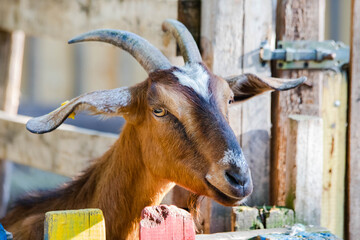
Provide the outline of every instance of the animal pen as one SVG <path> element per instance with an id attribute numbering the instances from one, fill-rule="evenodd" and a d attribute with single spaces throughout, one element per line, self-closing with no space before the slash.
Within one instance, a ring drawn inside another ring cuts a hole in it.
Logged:
<path id="1" fill-rule="evenodd" d="M 0 190 L 2 210 L 7 203 L 9 171 L 9 161 L 70 177 L 75 176 L 89 165 L 88 160 L 100 156 L 113 144 L 117 135 L 66 125 L 47 135 L 35 135 L 26 131 L 25 125 L 29 117 L 17 115 L 19 102 L 25 35 L 57 39 L 65 42 L 80 33 L 99 28 L 110 28 L 126 30 L 140 35 L 156 46 L 176 65 L 184 64 L 173 39 L 162 31 L 161 25 L 165 19 L 178 19 L 189 29 L 201 50 L 203 61 L 215 74 L 225 76 L 232 74 L 255 73 L 260 75 L 287 78 L 305 76 L 309 79 L 298 88 L 285 92 L 265 93 L 242 103 L 233 102 L 229 109 L 229 122 L 242 148 L 252 171 L 254 190 L 246 204 L 250 206 L 285 206 L 295 211 L 296 222 L 325 227 L 338 236 L 353 240 L 360 236 L 360 175 L 360 129 L 360 82 L 360 0 L 351 0 L 351 27 L 350 48 L 341 43 L 324 40 L 325 12 L 326 0 L 278 0 L 275 9 L 271 0 L 141 0 L 77 1 L 0 0 L 0 138 L 1 180 L 3 186 Z M 223 206 L 206 197 L 201 204 L 200 227 L 205 234 L 234 231 L 239 224 L 236 209 Z M 189 194 L 179 188 L 175 188 L 165 198 L 164 203 L 186 207 L 182 199 Z M 214 234 L 201 239 L 226 239 L 225 236 Z M 106 60 L 98 66 L 112 63 Z M 119 51 L 107 48 L 108 52 Z M 98 84 L 99 88 L 108 87 Z"/>

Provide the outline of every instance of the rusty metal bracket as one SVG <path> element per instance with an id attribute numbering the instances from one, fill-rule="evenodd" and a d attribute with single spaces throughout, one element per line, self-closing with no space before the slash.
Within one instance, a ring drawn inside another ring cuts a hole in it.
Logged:
<path id="1" fill-rule="evenodd" d="M 350 54 L 350 47 L 341 42 L 336 42 L 332 40 L 324 41 L 312 41 L 302 40 L 300 41 L 279 41 L 277 45 L 278 49 L 272 50 L 267 42 L 262 42 L 260 50 L 260 58 L 262 61 L 277 60 L 276 65 L 278 69 L 327 69 L 340 68 L 349 62 Z"/>

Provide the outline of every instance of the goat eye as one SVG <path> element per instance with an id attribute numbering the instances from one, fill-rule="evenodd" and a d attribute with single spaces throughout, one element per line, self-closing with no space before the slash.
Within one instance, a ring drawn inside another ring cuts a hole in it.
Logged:
<path id="1" fill-rule="evenodd" d="M 162 108 L 157 108 L 153 109 L 153 114 L 158 117 L 162 117 L 166 115 L 167 113 L 168 112 L 164 109 Z"/>
<path id="2" fill-rule="evenodd" d="M 231 99 L 227 102 L 230 104 L 234 102 L 234 101 L 235 100 Z"/>

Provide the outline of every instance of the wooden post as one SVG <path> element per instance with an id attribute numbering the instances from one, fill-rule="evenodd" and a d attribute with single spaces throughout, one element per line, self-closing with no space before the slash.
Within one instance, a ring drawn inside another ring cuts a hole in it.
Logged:
<path id="1" fill-rule="evenodd" d="M 346 126 L 347 104 L 347 90 L 348 86 L 345 74 L 338 73 L 333 71 L 327 71 L 323 82 L 323 90 L 322 97 L 323 101 L 322 108 L 322 114 L 324 130 L 324 153 L 323 176 L 323 191 L 321 209 L 322 207 L 321 225 L 327 228 L 332 232 L 343 238 L 344 220 L 345 183 L 346 148 Z"/>
<path id="2" fill-rule="evenodd" d="M 144 208 L 141 214 L 140 229 L 140 240 L 195 240 L 195 234 L 194 223 L 190 214 L 190 213 L 174 206 L 159 205 L 161 206 L 156 206 L 148 207 Z"/>
<path id="3" fill-rule="evenodd" d="M 53 211 L 45 213 L 44 236 L 45 240 L 67 239 L 80 240 L 84 239 L 95 240 L 106 240 L 105 221 L 101 209 L 82 209 L 80 210 Z"/>
<path id="4" fill-rule="evenodd" d="M 322 119 L 317 117 L 301 115 L 290 115 L 288 121 L 287 128 L 287 132 L 286 171 L 286 206 L 295 210 L 296 216 L 296 221 L 308 225 L 320 226 L 321 218 L 322 185 L 323 149 L 323 130 Z"/>
<path id="5" fill-rule="evenodd" d="M 359 99 L 360 93 L 360 21 L 360 0 L 352 0 L 351 44 L 350 76 L 349 99 L 349 113 L 348 118 L 349 122 L 348 135 L 348 153 L 347 178 L 348 182 L 347 189 L 348 190 L 347 197 L 347 239 L 352 240 L 358 239 L 360 235 L 360 193 L 359 189 L 360 183 L 360 163 L 359 159 L 360 153 L 360 103 Z"/>
<path id="6" fill-rule="evenodd" d="M 301 75 L 308 76 L 307 82 L 301 86 L 293 90 L 285 92 L 277 92 L 273 94 L 272 103 L 273 110 L 272 117 L 273 128 L 272 133 L 273 138 L 272 145 L 272 178 L 272 204 L 283 205 L 285 201 L 285 186 L 287 143 L 287 135 L 284 127 L 289 114 L 301 114 L 322 117 L 324 129 L 324 142 L 323 188 L 321 225 L 327 228 L 339 236 L 343 235 L 344 202 L 345 156 L 346 143 L 345 139 L 346 119 L 346 106 L 347 82 L 340 72 L 325 70 L 285 70 L 276 72 L 277 77 L 295 77 Z M 277 40 L 323 40 L 325 0 L 282 0 L 278 2 L 277 15 Z"/>
<path id="7" fill-rule="evenodd" d="M 24 43 L 25 38 L 24 33 L 20 31 L 16 31 L 12 33 L 6 31 L 0 30 L 0 110 L 3 110 L 11 114 L 17 114 L 20 94 L 20 87 L 23 57 Z M 12 169 L 11 163 L 0 159 L 0 217 L 4 215 L 6 210 L 9 198 L 11 169 Z"/>
<path id="8" fill-rule="evenodd" d="M 301 76 L 308 76 L 307 83 L 293 90 L 282 92 L 275 92 L 272 97 L 272 122 L 273 126 L 272 131 L 273 142 L 272 140 L 271 155 L 271 180 L 272 194 L 271 199 L 272 204 L 281 205 L 285 205 L 285 186 L 287 137 L 285 129 L 286 122 L 289 114 L 303 114 L 315 116 L 321 116 L 321 91 L 323 75 L 321 71 L 294 70 L 276 71 L 276 77 L 291 78 Z M 299 40 L 303 39 L 310 40 L 323 40 L 324 16 L 325 4 L 324 0 L 279 0 L 277 7 L 277 40 Z"/>
<path id="9" fill-rule="evenodd" d="M 227 0 L 225 1 L 215 0 L 202 1 L 201 40 L 201 44 L 203 60 L 215 73 L 223 77 L 250 72 L 262 75 L 270 75 L 270 69 L 269 65 L 262 65 L 259 59 L 259 50 L 262 41 L 271 39 L 272 27 L 272 8 L 271 1 L 251 0 Z M 265 94 L 241 104 L 237 103 L 232 104 L 229 110 L 229 114 L 230 124 L 234 131 L 243 149 L 245 155 L 252 171 L 252 175 L 254 183 L 254 190 L 247 203 L 249 205 L 261 205 L 269 203 L 269 159 L 270 137 L 270 94 Z M 231 209 L 222 206 L 212 201 L 210 232 L 231 231 L 230 227 Z"/>

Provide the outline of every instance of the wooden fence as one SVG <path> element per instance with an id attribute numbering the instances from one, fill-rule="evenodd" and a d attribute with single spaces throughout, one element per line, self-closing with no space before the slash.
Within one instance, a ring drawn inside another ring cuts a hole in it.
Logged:
<path id="1" fill-rule="evenodd" d="M 308 82 L 299 88 L 289 92 L 261 95 L 242 104 L 234 103 L 230 110 L 230 123 L 242 147 L 252 170 L 255 190 L 247 204 L 252 205 L 272 204 L 285 205 L 292 179 L 285 174 L 294 165 L 305 172 L 311 172 L 311 164 L 300 166 L 301 160 L 322 162 L 322 173 L 313 181 L 321 181 L 321 189 L 314 194 L 318 214 L 314 221 L 329 229 L 340 236 L 344 234 L 354 240 L 360 233 L 360 222 L 358 214 L 360 207 L 359 178 L 356 173 L 360 170 L 358 158 L 360 149 L 358 102 L 359 59 L 357 52 L 360 47 L 359 0 L 352 0 L 351 70 L 349 79 L 340 72 L 325 70 L 271 70 L 270 62 L 261 62 L 259 58 L 260 44 L 265 40 L 275 47 L 272 37 L 276 26 L 276 40 L 323 40 L 325 0 L 279 0 L 276 9 L 276 25 L 273 21 L 272 1 L 234 0 L 178 0 L 145 0 L 103 1 L 97 0 L 86 3 L 80 0 L 72 1 L 68 0 L 52 1 L 22 0 L 18 1 L 0 0 L 0 110 L 0 158 L 69 176 L 75 175 L 88 164 L 87 159 L 101 155 L 114 141 L 116 136 L 65 126 L 45 136 L 36 136 L 26 132 L 24 125 L 26 118 L 16 115 L 18 105 L 24 35 L 54 38 L 65 41 L 78 34 L 96 28 L 114 28 L 128 30 L 143 36 L 156 46 L 169 58 L 177 62 L 175 42 L 161 32 L 161 23 L 167 18 L 188 20 L 184 23 L 191 29 L 199 43 L 204 61 L 216 74 L 223 76 L 251 72 L 263 75 L 275 75 L 281 77 L 308 76 Z M 207 198 L 203 203 L 204 233 L 230 231 L 231 208 L 224 207 Z M 307 137 L 304 145 L 295 145 L 310 153 L 317 150 L 309 145 L 315 144 L 323 154 L 300 155 L 300 149 L 293 149 L 293 144 L 304 138 L 289 138 L 288 132 L 301 135 L 302 127 L 310 125 L 323 132 L 321 139 L 312 129 Z M 304 123 L 296 117 L 289 121 L 289 114 L 307 115 L 320 119 Z M 298 181 L 306 183 L 302 172 L 298 171 L 294 187 L 299 186 Z M 304 192 L 298 187 L 295 195 L 311 197 L 308 192 Z M 4 161 L 1 170 L 6 171 L 7 165 Z M 2 174 L 2 182 L 6 181 L 6 174 Z M 79 148 L 86 145 L 87 149 Z"/>

